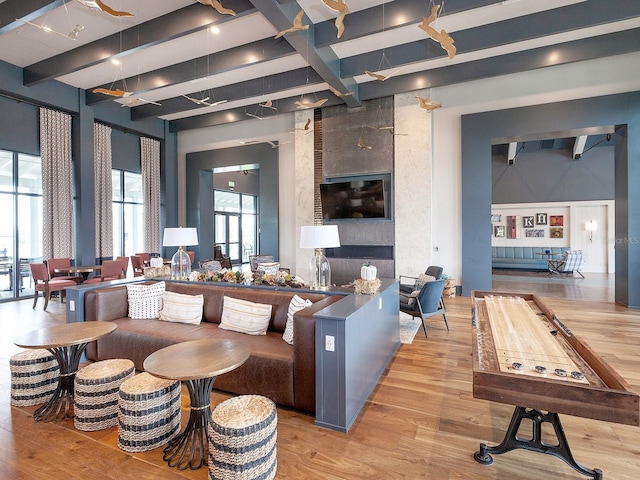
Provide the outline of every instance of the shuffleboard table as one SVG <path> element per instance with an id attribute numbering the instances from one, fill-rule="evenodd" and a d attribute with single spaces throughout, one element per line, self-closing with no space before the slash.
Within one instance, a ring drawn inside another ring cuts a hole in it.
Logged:
<path id="1" fill-rule="evenodd" d="M 516 406 L 504 439 L 499 445 L 491 447 L 482 442 L 474 457 L 477 462 L 488 465 L 494 462 L 491 454 L 501 454 L 518 448 L 552 455 L 560 458 L 577 471 L 597 480 L 604 479 L 600 469 L 588 469 L 574 459 L 566 439 L 558 414 L 565 414 L 624 424 L 640 425 L 640 396 L 589 346 L 573 334 L 537 296 L 529 294 L 483 291 L 472 291 L 473 397 Z M 543 424 L 551 424 L 557 440 L 556 444 L 543 440 Z M 519 430 L 524 420 L 531 421 L 531 438 L 523 438 Z"/>

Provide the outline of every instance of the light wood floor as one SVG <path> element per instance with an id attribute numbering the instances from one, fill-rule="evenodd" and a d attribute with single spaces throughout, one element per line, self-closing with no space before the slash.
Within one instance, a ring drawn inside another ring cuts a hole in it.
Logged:
<path id="1" fill-rule="evenodd" d="M 477 480 L 586 479 L 555 457 L 521 450 L 495 456 L 493 466 L 481 466 L 471 457 L 481 441 L 495 444 L 501 441 L 513 410 L 512 406 L 473 399 L 472 391 L 470 300 L 467 296 L 447 300 L 448 317 L 451 330 L 448 334 L 440 317 L 429 319 L 429 339 L 419 331 L 413 345 L 403 345 L 348 435 L 313 426 L 313 418 L 287 409 L 278 408 L 278 479 L 464 479 Z M 90 433 L 75 431 L 72 421 L 45 424 L 32 420 L 33 407 L 18 408 L 10 406 L 9 357 L 18 350 L 11 341 L 17 334 L 46 325 L 64 322 L 64 306 L 53 300 L 47 312 L 31 310 L 31 300 L 0 304 L 0 318 L 3 334 L 0 340 L 0 387 L 0 479 L 163 479 L 176 478 L 207 479 L 207 470 L 180 472 L 165 466 L 160 449 L 138 454 L 126 454 L 117 448 L 117 428 Z M 640 392 L 640 311 L 627 309 L 599 298 L 558 299 L 560 286 L 553 287 L 554 297 L 541 294 L 544 300 L 573 332 L 584 339 L 614 367 L 636 391 Z M 562 416 L 563 425 L 575 458 L 588 468 L 601 468 L 605 479 L 636 480 L 640 478 L 640 428 L 568 416 Z M 497 277 L 494 289 L 511 290 L 519 286 L 535 288 L 536 282 L 527 283 L 526 277 L 512 277 L 502 285 Z M 183 390 L 183 426 L 188 414 L 188 399 Z M 214 391 L 212 401 L 215 405 L 229 396 Z M 571 283 L 572 297 L 587 297 L 591 294 L 577 294 Z"/>

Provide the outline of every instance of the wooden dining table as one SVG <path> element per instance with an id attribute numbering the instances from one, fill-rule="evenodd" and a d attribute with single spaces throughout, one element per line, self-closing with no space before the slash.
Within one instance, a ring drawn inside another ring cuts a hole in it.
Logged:
<path id="1" fill-rule="evenodd" d="M 79 265 L 81 266 L 76 266 L 62 267 L 54 269 L 54 273 L 66 274 L 64 275 L 82 274 L 83 280 L 87 280 L 91 273 L 100 272 L 102 267 L 101 265 Z"/>

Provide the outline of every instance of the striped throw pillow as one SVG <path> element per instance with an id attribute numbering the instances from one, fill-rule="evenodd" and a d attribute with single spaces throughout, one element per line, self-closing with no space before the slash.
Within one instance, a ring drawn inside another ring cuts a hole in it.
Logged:
<path id="1" fill-rule="evenodd" d="M 296 294 L 295 293 L 290 302 L 287 314 L 287 320 L 285 330 L 283 334 L 283 339 L 287 344 L 293 345 L 293 340 L 294 320 L 293 318 L 295 313 L 313 304 L 309 299 L 303 299 Z"/>
<path id="2" fill-rule="evenodd" d="M 266 335 L 271 316 L 272 305 L 268 304 L 261 304 L 235 298 L 224 296 L 223 303 L 223 311 L 219 328 L 230 330 L 252 335 Z"/>
<path id="3" fill-rule="evenodd" d="M 195 295 L 187 295 L 169 291 L 165 291 L 162 297 L 163 305 L 158 318 L 163 321 L 192 324 L 200 324 L 202 319 L 204 299 L 203 294 Z"/>

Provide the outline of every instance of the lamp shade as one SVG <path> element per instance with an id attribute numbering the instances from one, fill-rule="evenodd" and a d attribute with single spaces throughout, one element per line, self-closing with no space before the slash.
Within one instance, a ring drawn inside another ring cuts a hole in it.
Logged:
<path id="1" fill-rule="evenodd" d="M 301 229 L 300 248 L 331 248 L 340 246 L 340 240 L 337 225 L 319 225 L 315 226 L 302 226 Z"/>
<path id="2" fill-rule="evenodd" d="M 198 245 L 198 237 L 196 228 L 165 228 L 164 231 L 163 242 L 163 246 L 183 246 Z"/>

